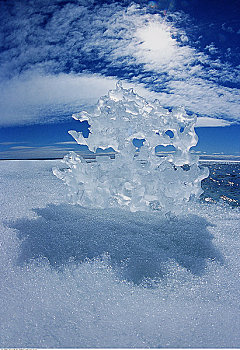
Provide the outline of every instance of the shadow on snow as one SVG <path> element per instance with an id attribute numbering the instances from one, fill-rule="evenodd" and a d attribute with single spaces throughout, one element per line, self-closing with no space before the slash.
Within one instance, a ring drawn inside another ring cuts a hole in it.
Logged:
<path id="1" fill-rule="evenodd" d="M 21 240 L 21 247 L 18 262 L 21 265 L 37 258 L 46 257 L 52 266 L 58 268 L 69 262 L 71 258 L 78 262 L 82 262 L 87 258 L 91 259 L 102 256 L 106 252 L 110 257 L 112 266 L 119 269 L 121 277 L 138 284 L 145 279 L 154 279 L 164 276 L 166 263 L 171 260 L 175 260 L 179 265 L 186 268 L 196 275 L 203 275 L 208 259 L 223 262 L 223 257 L 212 242 L 213 236 L 208 230 L 209 223 L 204 218 L 193 215 L 169 218 L 161 216 L 157 213 L 148 213 L 140 212 L 134 213 L 112 209 L 107 210 L 91 209 L 64 204 L 58 205 L 50 205 L 45 208 L 34 209 L 38 216 L 36 219 L 19 219 L 7 225 L 18 230 L 18 235 Z"/>

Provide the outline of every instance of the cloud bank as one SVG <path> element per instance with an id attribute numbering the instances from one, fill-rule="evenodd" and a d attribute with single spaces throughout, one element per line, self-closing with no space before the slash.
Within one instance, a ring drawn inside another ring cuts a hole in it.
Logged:
<path id="1" fill-rule="evenodd" d="M 88 108 L 96 103 L 99 97 L 107 93 L 109 89 L 113 88 L 116 82 L 115 80 L 94 75 L 90 76 L 84 75 L 78 76 L 70 74 L 48 75 L 43 76 L 34 74 L 35 75 L 25 75 L 0 83 L 0 88 L 2 92 L 0 99 L 0 111 L 1 117 L 0 122 L 0 126 L 6 126 L 19 124 L 46 123 L 52 122 L 63 119 L 70 118 L 72 114 L 84 108 Z"/>

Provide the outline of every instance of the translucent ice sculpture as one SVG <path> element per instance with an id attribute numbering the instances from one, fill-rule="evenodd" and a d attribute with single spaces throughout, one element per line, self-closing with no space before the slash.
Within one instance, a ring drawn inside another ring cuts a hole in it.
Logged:
<path id="1" fill-rule="evenodd" d="M 67 166 L 66 170 L 53 169 L 54 174 L 68 185 L 73 202 L 86 207 L 102 208 L 111 207 L 121 207 L 132 211 L 161 210 L 165 212 L 178 212 L 181 207 L 192 198 L 198 198 L 202 192 L 201 181 L 209 175 L 208 168 L 198 167 L 198 157 L 190 152 L 191 147 L 195 146 L 198 140 L 194 127 L 196 120 L 196 116 L 188 115 L 182 107 L 170 111 L 162 107 L 159 101 L 150 102 L 139 96 L 131 89 L 124 89 L 119 82 L 114 90 L 109 91 L 108 95 L 100 98 L 91 116 L 85 110 L 78 114 L 74 114 L 73 119 L 81 121 L 87 121 L 90 126 L 90 133 L 88 138 L 84 138 L 82 133 L 73 130 L 69 132 L 79 145 L 87 145 L 90 151 L 96 152 L 97 148 L 105 149 L 112 147 L 116 153 L 114 160 L 108 156 L 96 156 L 96 161 L 88 163 L 84 157 L 73 152 L 64 157 L 63 161 Z M 157 156 L 155 149 L 157 145 L 166 146 L 170 145 L 174 147 L 175 151 L 162 157 Z M 143 145 L 139 147 L 134 146 L 134 139 L 144 139 Z"/>

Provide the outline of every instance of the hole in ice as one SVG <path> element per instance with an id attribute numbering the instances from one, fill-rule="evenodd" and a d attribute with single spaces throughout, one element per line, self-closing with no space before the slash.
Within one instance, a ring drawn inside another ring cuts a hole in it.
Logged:
<path id="1" fill-rule="evenodd" d="M 158 145 L 157 147 L 156 145 L 155 151 L 158 152 L 171 152 L 176 151 L 175 147 L 172 145 L 168 145 L 166 146 L 162 145 Z"/>
<path id="2" fill-rule="evenodd" d="M 145 139 L 140 139 L 134 138 L 132 142 L 135 147 L 140 148 L 143 146 Z"/>
<path id="3" fill-rule="evenodd" d="M 91 133 L 89 129 L 90 127 L 89 123 L 87 123 L 89 122 L 85 120 L 83 121 L 79 121 L 80 125 L 79 132 L 81 132 L 84 138 L 88 138 L 90 133 Z"/>
<path id="4" fill-rule="evenodd" d="M 110 154 L 108 153 L 113 153 L 116 151 L 111 147 L 105 149 L 99 148 L 96 149 L 96 154 L 101 153 L 102 154 L 103 153 Z"/>
<path id="5" fill-rule="evenodd" d="M 190 170 L 190 166 L 188 164 L 184 164 L 184 165 L 180 167 L 185 171 L 189 171 Z"/>
<path id="6" fill-rule="evenodd" d="M 175 137 L 174 136 L 174 135 L 173 131 L 169 130 L 168 130 L 164 133 L 167 135 L 171 138 Z"/>
<path id="7" fill-rule="evenodd" d="M 183 133 L 184 131 L 184 127 L 181 127 L 180 129 L 180 133 Z"/>

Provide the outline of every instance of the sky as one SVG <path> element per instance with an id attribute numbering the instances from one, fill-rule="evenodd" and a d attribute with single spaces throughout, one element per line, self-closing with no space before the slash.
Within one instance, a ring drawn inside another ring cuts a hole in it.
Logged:
<path id="1" fill-rule="evenodd" d="M 45 158 L 62 157 L 70 150 L 77 150 L 81 148 L 68 133 L 69 129 L 86 130 L 86 125 L 72 119 L 72 114 L 87 109 L 91 109 L 100 97 L 115 87 L 117 81 L 121 80 L 124 87 L 132 87 L 137 93 L 150 100 L 157 98 L 164 107 L 169 108 L 183 106 L 191 113 L 195 113 L 198 117 L 196 129 L 200 141 L 193 151 L 203 154 L 222 154 L 240 156 L 240 14 L 240 0 L 160 0 L 156 1 L 130 0 L 113 1 L 81 0 L 0 0 L 0 159 L 13 158 Z"/>

